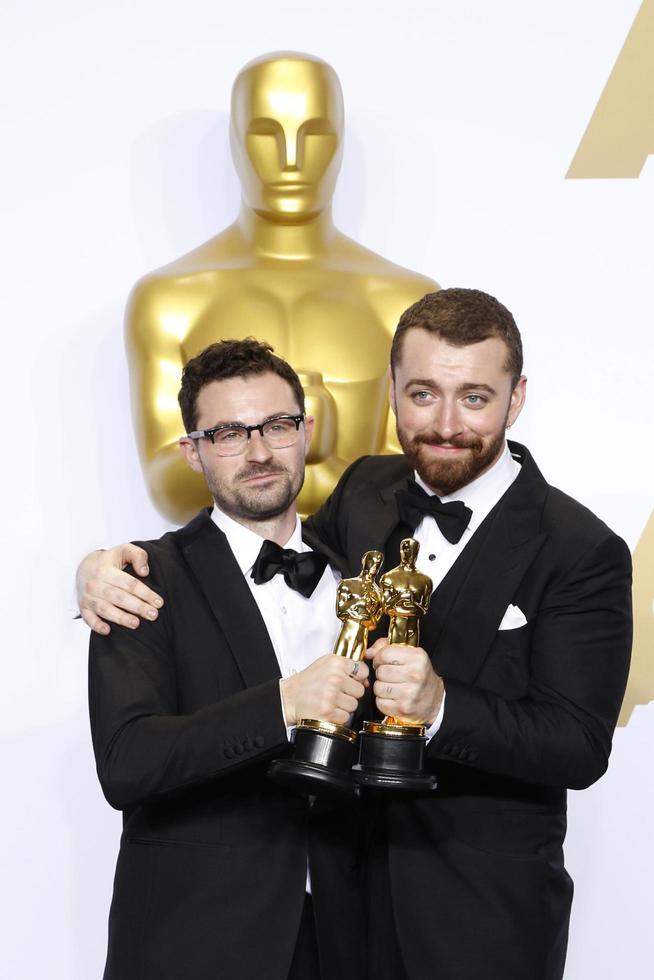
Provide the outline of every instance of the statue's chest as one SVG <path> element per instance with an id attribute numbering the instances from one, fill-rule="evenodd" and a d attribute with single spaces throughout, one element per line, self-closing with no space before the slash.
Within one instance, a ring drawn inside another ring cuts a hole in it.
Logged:
<path id="1" fill-rule="evenodd" d="M 391 333 L 354 276 L 334 274 L 328 275 L 295 273 L 274 274 L 266 272 L 222 278 L 188 333 L 185 344 L 186 355 L 191 356 L 217 339 L 253 336 L 270 344 L 299 371 L 319 371 L 326 382 L 356 383 L 384 378 L 387 370 Z"/>

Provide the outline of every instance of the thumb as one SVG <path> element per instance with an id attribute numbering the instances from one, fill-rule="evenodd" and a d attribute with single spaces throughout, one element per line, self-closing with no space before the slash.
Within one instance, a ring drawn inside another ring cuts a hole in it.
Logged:
<path id="1" fill-rule="evenodd" d="M 145 576 L 149 573 L 148 558 L 147 552 L 143 548 L 130 543 L 122 544 L 120 552 L 121 568 L 129 564 L 139 576 Z"/>
<path id="2" fill-rule="evenodd" d="M 366 654 L 366 659 L 373 660 L 376 655 L 383 649 L 388 645 L 388 639 L 384 637 L 381 637 L 374 642 L 372 646 L 367 649 Z"/>

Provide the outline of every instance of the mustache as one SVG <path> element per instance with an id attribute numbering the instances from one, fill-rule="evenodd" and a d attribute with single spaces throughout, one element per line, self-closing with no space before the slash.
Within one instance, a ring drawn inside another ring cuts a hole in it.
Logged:
<path id="1" fill-rule="evenodd" d="M 483 447 L 482 439 L 473 437 L 467 439 L 461 436 L 457 436 L 447 439 L 437 432 L 428 434 L 418 434 L 413 437 L 412 442 L 414 446 L 423 444 L 437 446 L 446 445 L 462 449 L 468 449 L 479 452 Z"/>
<path id="2" fill-rule="evenodd" d="M 274 466 L 251 463 L 242 468 L 236 475 L 236 480 L 246 480 L 255 477 L 260 476 L 279 475 L 287 472 L 285 468 L 280 466 Z"/>

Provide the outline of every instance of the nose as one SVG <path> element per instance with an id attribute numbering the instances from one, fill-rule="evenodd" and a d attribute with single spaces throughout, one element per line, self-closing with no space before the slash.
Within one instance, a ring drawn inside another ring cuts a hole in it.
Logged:
<path id="1" fill-rule="evenodd" d="M 452 400 L 442 399 L 438 405 L 438 409 L 434 423 L 436 430 L 446 441 L 462 433 L 463 427 L 459 414 L 457 400 Z"/>
<path id="2" fill-rule="evenodd" d="M 272 454 L 264 439 L 259 431 L 255 430 L 250 433 L 245 452 L 245 456 L 249 461 L 264 462 L 271 458 Z"/>
<path id="3" fill-rule="evenodd" d="M 298 153 L 299 131 L 288 128 L 284 130 L 285 154 L 285 162 L 284 171 L 293 171 L 298 169 Z"/>

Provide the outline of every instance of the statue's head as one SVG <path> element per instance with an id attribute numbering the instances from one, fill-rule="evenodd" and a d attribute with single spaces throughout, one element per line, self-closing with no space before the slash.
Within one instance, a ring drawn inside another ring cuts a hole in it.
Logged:
<path id="1" fill-rule="evenodd" d="M 238 75 L 232 89 L 230 134 L 233 159 L 242 185 L 244 201 L 259 214 L 282 223 L 294 223 L 308 220 L 323 211 L 331 202 L 342 156 L 343 114 L 342 92 L 337 75 L 327 63 L 308 55 L 296 53 L 278 53 L 263 56 L 247 64 Z"/>
<path id="2" fill-rule="evenodd" d="M 382 551 L 372 550 L 365 553 L 362 558 L 362 574 L 371 578 L 375 578 L 382 566 L 384 557 Z"/>
<path id="3" fill-rule="evenodd" d="M 412 538 L 404 538 L 400 544 L 400 553 L 401 563 L 404 565 L 414 566 L 419 550 L 419 544 L 417 540 Z"/>

